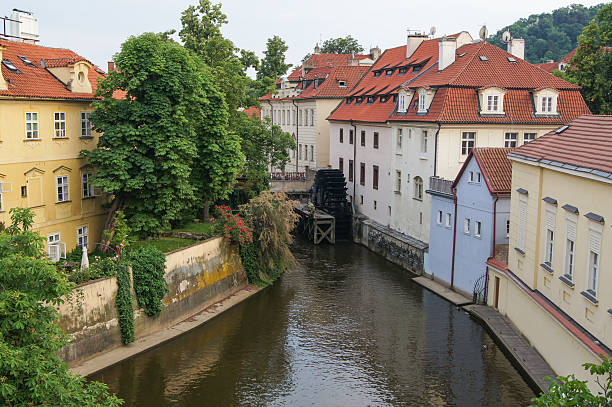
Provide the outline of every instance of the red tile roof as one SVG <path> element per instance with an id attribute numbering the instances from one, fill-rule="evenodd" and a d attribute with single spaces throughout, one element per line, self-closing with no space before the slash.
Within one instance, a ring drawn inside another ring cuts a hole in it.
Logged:
<path id="1" fill-rule="evenodd" d="M 300 99 L 318 97 L 330 97 L 341 98 L 347 95 L 354 87 L 369 69 L 369 66 L 344 66 L 331 69 L 323 83 L 321 84 L 315 89 L 313 84 L 301 92 L 298 98 Z M 341 87 L 339 85 L 339 81 L 344 81 L 345 86 Z"/>
<path id="2" fill-rule="evenodd" d="M 92 93 L 74 93 L 67 89 L 66 85 L 53 76 L 49 71 L 42 67 L 41 60 L 49 61 L 51 67 L 65 66 L 86 59 L 67 49 L 45 47 L 31 44 L 10 41 L 0 40 L 0 45 L 6 48 L 1 55 L 3 59 L 8 60 L 16 66 L 21 73 L 13 72 L 2 64 L 1 71 L 4 78 L 9 84 L 7 90 L 0 90 L 0 97 L 48 98 L 55 99 L 84 99 L 91 100 L 96 90 L 97 81 L 104 76 L 99 68 L 95 67 L 89 70 L 88 78 L 92 86 Z M 26 65 L 18 56 L 26 56 L 35 66 L 33 67 Z"/>
<path id="3" fill-rule="evenodd" d="M 541 63 L 535 64 L 534 65 L 543 70 L 547 72 L 552 73 L 554 70 L 559 69 L 559 62 L 549 62 L 545 63 Z"/>
<path id="4" fill-rule="evenodd" d="M 485 181 L 491 193 L 506 194 L 510 194 L 512 178 L 512 163 L 507 156 L 513 149 L 511 148 L 474 148 L 473 153 L 484 176 Z"/>
<path id="5" fill-rule="evenodd" d="M 250 117 L 260 118 L 261 116 L 261 109 L 255 106 L 251 106 L 251 107 L 244 109 L 243 112 L 247 114 Z"/>
<path id="6" fill-rule="evenodd" d="M 516 149 L 510 154 L 511 158 L 515 156 L 553 165 L 563 165 L 563 168 L 586 172 L 612 179 L 612 115 L 583 115 L 570 122 L 565 130 L 558 132 L 552 131 L 529 143 Z"/>
<path id="7" fill-rule="evenodd" d="M 353 54 L 342 54 L 322 53 L 311 55 L 309 59 L 304 63 L 312 63 L 314 68 L 331 68 L 341 66 L 348 66 L 349 62 L 353 57 Z M 302 66 L 299 66 L 286 78 L 290 81 L 299 81 L 302 74 Z M 371 57 L 367 55 L 358 54 L 354 56 L 356 60 L 361 60 Z"/>

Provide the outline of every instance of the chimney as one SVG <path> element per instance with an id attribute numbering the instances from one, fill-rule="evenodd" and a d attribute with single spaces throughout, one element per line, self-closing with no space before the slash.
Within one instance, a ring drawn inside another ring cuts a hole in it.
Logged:
<path id="1" fill-rule="evenodd" d="M 0 90 L 7 90 L 8 88 L 8 84 L 4 78 L 3 78 L 1 70 L 0 71 Z M 0 46 L 0 61 L 2 61 L 3 57 L 3 51 L 7 48 L 1 45 Z"/>
<path id="2" fill-rule="evenodd" d="M 381 53 L 381 49 L 377 46 L 375 47 L 370 49 L 370 60 L 371 58 L 374 62 L 375 61 L 380 57 Z"/>
<path id="3" fill-rule="evenodd" d="M 406 59 L 409 59 L 417 49 L 422 42 L 427 39 L 427 35 L 417 33 L 413 31 L 408 32 L 407 42 Z"/>
<path id="4" fill-rule="evenodd" d="M 508 53 L 510 53 L 516 57 L 524 60 L 525 40 L 523 39 L 516 39 L 512 38 L 508 43 L 507 49 Z"/>
<path id="5" fill-rule="evenodd" d="M 457 47 L 456 38 L 452 37 L 448 37 L 444 36 L 439 41 L 439 53 L 438 68 L 440 71 L 444 69 L 450 65 L 455 62 L 455 56 Z"/>
<path id="6" fill-rule="evenodd" d="M 115 63 L 112 61 L 108 61 L 108 70 L 107 72 L 109 73 L 113 71 L 115 71 Z"/>
<path id="7" fill-rule="evenodd" d="M 319 54 L 321 51 L 319 46 L 318 43 L 315 45 L 314 52 L 315 54 Z"/>
<path id="8" fill-rule="evenodd" d="M 10 24 L 10 31 L 13 36 L 12 41 L 23 42 L 35 44 L 39 39 L 38 21 L 31 12 L 14 8 L 10 16 L 11 21 Z"/>

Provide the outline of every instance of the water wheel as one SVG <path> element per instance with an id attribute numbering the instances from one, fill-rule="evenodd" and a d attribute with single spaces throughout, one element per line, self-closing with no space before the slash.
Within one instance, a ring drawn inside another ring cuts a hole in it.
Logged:
<path id="1" fill-rule="evenodd" d="M 351 226 L 352 221 L 351 216 L 350 206 L 348 202 L 346 193 L 347 189 L 344 175 L 339 169 L 322 169 L 317 171 L 312 188 L 311 199 L 316 208 L 322 210 L 335 217 L 335 232 L 336 240 L 347 240 L 350 238 Z"/>

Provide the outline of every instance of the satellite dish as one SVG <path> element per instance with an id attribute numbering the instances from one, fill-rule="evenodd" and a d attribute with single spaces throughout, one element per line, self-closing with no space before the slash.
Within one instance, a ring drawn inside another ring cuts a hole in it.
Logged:
<path id="1" fill-rule="evenodd" d="M 511 39 L 511 35 L 509 31 L 507 30 L 505 30 L 502 35 L 502 40 L 504 43 L 508 43 Z"/>
<path id="2" fill-rule="evenodd" d="M 480 39 L 484 41 L 488 36 L 488 30 L 486 26 L 487 25 L 483 25 L 480 30 L 479 33 L 479 35 Z"/>
<path id="3" fill-rule="evenodd" d="M 434 36 L 436 32 L 436 27 L 434 26 L 433 25 L 430 29 L 429 35 L 430 34 L 432 36 Z"/>

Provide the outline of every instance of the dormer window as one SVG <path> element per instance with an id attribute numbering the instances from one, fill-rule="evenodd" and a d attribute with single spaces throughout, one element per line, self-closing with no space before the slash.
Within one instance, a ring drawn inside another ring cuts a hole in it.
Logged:
<path id="1" fill-rule="evenodd" d="M 386 76 L 388 76 L 392 75 L 394 70 L 392 69 L 387 69 L 385 72 Z"/>
<path id="2" fill-rule="evenodd" d="M 356 100 L 356 104 L 358 104 L 362 102 L 363 101 L 363 97 L 357 97 Z"/>
<path id="3" fill-rule="evenodd" d="M 347 87 L 346 83 L 347 82 L 343 80 L 339 80 L 338 82 L 338 86 L 341 87 Z"/>
<path id="4" fill-rule="evenodd" d="M 406 73 L 407 72 L 407 68 L 405 67 L 401 67 L 403 68 L 400 68 L 398 73 L 401 75 Z"/>
<path id="5" fill-rule="evenodd" d="M 374 71 L 374 75 L 373 75 L 375 78 L 380 76 L 381 75 L 381 71 Z"/>
<path id="6" fill-rule="evenodd" d="M 497 113 L 499 110 L 499 95 L 488 95 L 487 98 L 487 111 L 490 112 Z"/>
<path id="7" fill-rule="evenodd" d="M 380 103 L 384 103 L 388 100 L 388 96 L 380 96 Z"/>
<path id="8" fill-rule="evenodd" d="M 555 89 L 548 88 L 539 90 L 534 93 L 534 100 L 536 111 L 536 115 L 557 115 L 558 113 L 557 107 L 558 93 Z"/>
<path id="9" fill-rule="evenodd" d="M 418 106 L 418 111 L 421 112 L 426 112 L 426 96 L 425 92 L 421 92 L 419 93 Z"/>
<path id="10" fill-rule="evenodd" d="M 367 99 L 367 103 L 370 104 L 374 102 L 374 97 L 372 96 L 368 96 Z"/>
<path id="11" fill-rule="evenodd" d="M 497 87 L 479 88 L 480 115 L 504 115 L 504 97 L 507 90 Z"/>
<path id="12" fill-rule="evenodd" d="M 406 111 L 406 96 L 403 92 L 399 94 L 398 105 L 398 112 L 403 113 L 407 112 Z"/>

